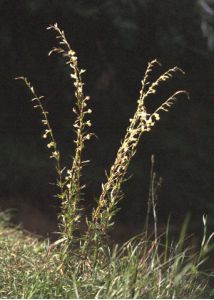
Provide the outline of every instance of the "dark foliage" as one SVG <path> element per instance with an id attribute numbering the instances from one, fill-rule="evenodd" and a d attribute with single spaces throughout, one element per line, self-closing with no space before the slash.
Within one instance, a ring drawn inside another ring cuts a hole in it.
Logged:
<path id="1" fill-rule="evenodd" d="M 57 205 L 57 201 L 50 199 L 51 189 L 46 182 L 52 182 L 54 177 L 51 163 L 46 162 L 47 156 L 44 152 L 37 118 L 31 108 L 26 92 L 14 82 L 13 78 L 20 75 L 26 75 L 47 98 L 46 104 L 49 109 L 53 126 L 57 131 L 58 139 L 65 154 L 70 154 L 72 134 L 70 89 L 72 89 L 68 74 L 60 59 L 45 56 L 53 45 L 53 37 L 44 29 L 51 23 L 58 22 L 70 39 L 73 48 L 78 50 L 83 68 L 87 68 L 87 94 L 91 95 L 93 108 L 94 130 L 99 139 L 92 142 L 88 150 L 92 163 L 87 169 L 84 179 L 89 183 L 87 194 L 91 196 L 87 201 L 89 207 L 93 205 L 93 199 L 98 193 L 104 175 L 104 169 L 108 169 L 127 125 L 127 121 L 134 111 L 135 100 L 138 96 L 139 85 L 147 61 L 156 57 L 167 67 L 177 65 L 186 71 L 186 77 L 174 87 L 185 87 L 190 93 L 191 101 L 178 103 L 171 114 L 167 114 L 153 132 L 145 138 L 129 172 L 134 175 L 125 188 L 126 196 L 120 216 L 121 221 L 126 220 L 142 222 L 147 201 L 150 161 L 151 154 L 156 155 L 156 171 L 164 179 L 159 202 L 159 214 L 165 220 L 171 211 L 178 221 L 188 210 L 195 216 L 204 212 L 214 214 L 212 175 L 214 166 L 211 149 L 213 149 L 213 99 L 214 95 L 213 82 L 214 75 L 213 62 L 213 27 L 214 19 L 211 1 L 179 0 L 170 1 L 142 0 L 112 0 L 94 1 L 66 0 L 60 1 L 36 0 L 0 0 L 1 41 L 0 56 L 1 85 L 0 94 L 1 101 L 0 134 L 1 143 L 0 152 L 0 199 L 2 207 L 6 207 L 8 199 L 13 199 L 7 204 L 21 208 L 16 199 L 21 198 L 29 204 L 43 210 Z M 167 88 L 162 91 L 167 94 Z"/>

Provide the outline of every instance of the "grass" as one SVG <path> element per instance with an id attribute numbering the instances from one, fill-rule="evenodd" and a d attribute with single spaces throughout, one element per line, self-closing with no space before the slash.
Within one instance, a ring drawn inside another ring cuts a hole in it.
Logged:
<path id="1" fill-rule="evenodd" d="M 200 271 L 200 266 L 205 256 L 205 246 L 207 239 L 205 238 L 203 247 L 198 252 L 184 245 L 184 231 L 177 243 L 170 242 L 167 231 L 162 235 L 155 238 L 149 237 L 143 234 L 133 238 L 121 246 L 115 245 L 111 247 L 103 244 L 99 249 L 96 258 L 93 254 L 85 260 L 79 256 L 77 251 L 70 252 L 70 259 L 66 269 L 62 269 L 60 249 L 49 244 L 47 240 L 41 241 L 18 228 L 7 227 L 1 220 L 0 233 L 0 298 L 7 298 L 203 298 L 212 297 L 213 292 L 208 285 L 208 279 L 211 274 Z M 1 214 L 1 218 L 5 215 Z"/>
<path id="2" fill-rule="evenodd" d="M 212 296 L 212 292 L 208 287 L 208 280 L 212 275 L 212 270 L 207 274 L 201 271 L 201 266 L 207 257 L 210 250 L 212 236 L 207 237 L 206 230 L 199 250 L 187 246 L 185 239 L 186 223 L 182 228 L 180 237 L 176 243 L 169 236 L 169 225 L 162 235 L 158 235 L 158 227 L 156 211 L 157 194 L 159 183 L 152 167 L 150 193 L 144 233 L 119 246 L 110 242 L 109 233 L 114 226 L 114 218 L 119 208 L 119 202 L 123 199 L 122 186 L 126 178 L 129 165 L 136 152 L 142 135 L 147 134 L 160 119 L 162 112 L 166 112 L 181 95 L 188 95 L 186 91 L 175 91 L 163 101 L 161 105 L 152 112 L 148 112 L 146 104 L 158 90 L 159 86 L 166 83 L 178 73 L 184 75 L 183 71 L 177 67 L 171 68 L 159 76 L 154 82 L 150 82 L 152 70 L 161 64 L 155 59 L 149 63 L 142 81 L 140 92 L 135 113 L 131 119 L 115 158 L 114 162 L 106 176 L 106 181 L 102 185 L 102 191 L 90 216 L 85 217 L 86 231 L 80 232 L 80 224 L 84 217 L 81 204 L 84 186 L 81 178 L 84 167 L 89 161 L 83 158 L 86 143 L 92 137 L 90 116 L 92 112 L 88 105 L 90 98 L 85 95 L 82 74 L 86 71 L 80 68 L 76 53 L 71 47 L 62 30 L 55 24 L 48 28 L 56 33 L 58 45 L 51 50 L 50 54 L 54 53 L 61 54 L 69 67 L 74 89 L 74 99 L 73 110 L 75 117 L 73 125 L 75 133 L 75 149 L 69 166 L 62 166 L 60 150 L 50 123 L 48 113 L 43 105 L 44 97 L 39 95 L 28 79 L 24 77 L 17 78 L 23 80 L 31 93 L 34 108 L 40 111 L 44 128 L 43 136 L 50 151 L 50 158 L 55 161 L 57 179 L 58 195 L 61 205 L 61 210 L 59 214 L 59 239 L 51 245 L 48 241 L 40 241 L 16 228 L 9 228 L 5 223 L 9 217 L 3 213 L 0 231 L 0 254 L 1 258 L 0 289 L 0 296 L 14 298 L 196 298 Z M 149 218 L 152 213 L 154 221 L 154 235 L 149 235 L 148 230 Z M 204 228 L 206 229 L 206 218 L 204 218 Z"/>

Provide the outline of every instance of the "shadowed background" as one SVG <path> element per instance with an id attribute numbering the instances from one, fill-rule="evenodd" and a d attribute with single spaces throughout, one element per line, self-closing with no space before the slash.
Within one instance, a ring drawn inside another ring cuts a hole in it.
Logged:
<path id="1" fill-rule="evenodd" d="M 186 77 L 178 76 L 160 89 L 159 93 L 146 104 L 153 110 L 159 103 L 178 88 L 186 89 L 190 94 L 190 102 L 182 97 L 168 114 L 162 114 L 160 123 L 148 134 L 143 137 L 138 152 L 130 166 L 129 175 L 133 175 L 124 186 L 125 195 L 118 218 L 121 228 L 126 225 L 126 230 L 140 230 L 144 221 L 148 196 L 150 164 L 151 153 L 156 156 L 155 170 L 163 180 L 157 209 L 160 224 L 165 224 L 170 212 L 175 222 L 181 222 L 187 212 L 191 213 L 193 229 L 197 231 L 201 223 L 201 214 L 206 213 L 212 218 L 214 214 L 213 189 L 213 145 L 214 51 L 214 1 L 157 0 L 114 0 L 92 1 L 68 0 L 58 1 L 36 0 L 0 0 L 0 33 L 1 37 L 0 60 L 1 81 L 0 96 L 0 209 L 16 208 L 15 220 L 34 232 L 46 234 L 56 229 L 56 215 L 59 205 L 58 200 L 52 196 L 56 191 L 54 185 L 49 185 L 55 181 L 55 171 L 44 142 L 41 138 L 42 128 L 40 117 L 32 108 L 28 91 L 20 82 L 13 81 L 15 77 L 22 75 L 27 76 L 41 95 L 46 95 L 45 106 L 49 111 L 52 125 L 64 156 L 64 164 L 69 163 L 73 150 L 72 108 L 74 97 L 68 69 L 64 64 L 63 59 L 55 56 L 48 58 L 47 53 L 56 43 L 54 34 L 46 30 L 47 25 L 57 22 L 64 31 L 73 48 L 77 52 L 81 67 L 88 70 L 84 77 L 87 92 L 91 97 L 93 130 L 98 138 L 89 142 L 84 156 L 92 162 L 86 168 L 82 179 L 87 185 L 85 192 L 85 202 L 86 212 L 90 211 L 105 179 L 104 171 L 109 169 L 126 128 L 129 119 L 134 112 L 142 78 L 148 61 L 157 57 L 164 67 L 154 72 L 154 78 L 161 72 L 176 65 L 186 71 Z M 214 225 L 211 219 L 210 226 Z"/>

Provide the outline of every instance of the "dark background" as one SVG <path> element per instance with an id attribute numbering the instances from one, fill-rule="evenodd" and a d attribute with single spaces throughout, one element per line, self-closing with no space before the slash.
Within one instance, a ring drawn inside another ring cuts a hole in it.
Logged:
<path id="1" fill-rule="evenodd" d="M 167 84 L 148 105 L 152 108 L 178 88 L 186 89 L 190 94 L 190 102 L 182 96 L 169 113 L 162 114 L 160 123 L 148 134 L 144 136 L 135 157 L 130 166 L 129 175 L 134 174 L 124 186 L 125 197 L 121 205 L 118 221 L 121 225 L 121 232 L 141 228 L 144 221 L 149 187 L 150 157 L 153 153 L 156 159 L 155 170 L 163 180 L 158 203 L 159 224 L 165 224 L 169 214 L 175 227 L 189 211 L 192 216 L 192 226 L 195 231 L 200 230 L 202 213 L 208 214 L 211 228 L 214 224 L 213 177 L 213 156 L 214 46 L 214 1 L 176 0 L 104 0 L 100 1 L 62 0 L 55 1 L 41 0 L 0 0 L 0 71 L 1 77 L 0 86 L 0 209 L 16 208 L 15 219 L 34 232 L 45 234 L 56 229 L 56 214 L 59 204 L 57 199 L 52 196 L 56 191 L 54 186 L 49 184 L 55 181 L 55 171 L 44 142 L 41 138 L 42 130 L 40 117 L 32 108 L 27 89 L 13 78 L 22 75 L 27 76 L 41 95 L 47 96 L 45 104 L 50 113 L 51 122 L 64 156 L 64 163 L 68 164 L 72 153 L 73 93 L 72 84 L 69 78 L 69 69 L 65 66 L 62 58 L 54 56 L 48 59 L 47 53 L 56 43 L 54 33 L 45 30 L 48 25 L 57 22 L 64 31 L 73 48 L 77 51 L 81 67 L 88 70 L 84 78 L 86 85 L 86 91 L 91 97 L 93 130 L 99 138 L 89 142 L 85 155 L 92 163 L 86 167 L 83 179 L 87 185 L 85 193 L 85 206 L 88 213 L 93 206 L 95 197 L 99 196 L 101 183 L 105 178 L 104 171 L 109 169 L 126 128 L 129 119 L 134 112 L 142 78 L 148 61 L 158 57 L 163 66 L 160 72 L 177 65 L 187 72 L 185 77 L 178 76 Z"/>

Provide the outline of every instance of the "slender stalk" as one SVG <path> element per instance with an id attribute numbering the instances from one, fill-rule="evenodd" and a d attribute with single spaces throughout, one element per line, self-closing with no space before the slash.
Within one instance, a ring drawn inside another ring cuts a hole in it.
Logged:
<path id="1" fill-rule="evenodd" d="M 83 150 L 85 146 L 85 141 L 91 139 L 92 133 L 88 132 L 88 128 L 91 127 L 91 121 L 86 119 L 87 115 L 91 114 L 92 110 L 87 108 L 87 103 L 90 98 L 84 95 L 82 75 L 85 71 L 85 70 L 79 68 L 78 59 L 75 51 L 71 47 L 65 36 L 64 32 L 59 28 L 57 24 L 49 25 L 48 29 L 54 30 L 56 32 L 60 47 L 54 47 L 48 54 L 57 53 L 66 58 L 66 64 L 68 64 L 71 70 L 70 77 L 72 78 L 75 91 L 75 96 L 76 100 L 73 110 L 76 116 L 74 123 L 74 130 L 76 134 L 76 137 L 74 141 L 75 145 L 75 155 L 74 155 L 71 167 L 67 169 L 66 184 L 66 195 L 62 204 L 61 218 L 62 222 L 61 227 L 64 235 L 68 240 L 72 240 L 74 237 L 74 231 L 78 229 L 81 216 L 80 209 L 80 203 L 83 187 L 80 182 L 83 166 L 89 161 L 83 161 Z M 67 242 L 69 245 L 71 242 Z"/>
<path id="2" fill-rule="evenodd" d="M 153 113 L 149 114 L 145 105 L 145 101 L 150 94 L 155 94 L 159 85 L 173 77 L 175 73 L 179 72 L 185 74 L 182 70 L 176 67 L 170 69 L 160 76 L 156 81 L 151 84 L 148 81 L 149 76 L 156 64 L 160 64 L 155 60 L 149 63 L 143 80 L 139 98 L 137 102 L 138 104 L 136 111 L 132 119 L 130 119 L 130 124 L 127 130 L 124 138 L 118 151 L 114 162 L 107 177 L 106 183 L 102 185 L 102 191 L 98 201 L 98 203 L 92 214 L 92 222 L 96 228 L 99 228 L 100 233 L 105 235 L 112 226 L 113 222 L 112 220 L 118 209 L 117 205 L 122 197 L 121 187 L 128 169 L 131 160 L 137 151 L 137 147 L 143 133 L 150 131 L 151 129 L 160 118 L 159 112 L 163 111 L 167 111 L 173 104 L 181 94 L 187 94 L 186 91 L 177 91 L 171 96 L 158 108 Z M 149 88 L 145 88 L 149 85 Z"/>
<path id="3" fill-rule="evenodd" d="M 45 128 L 44 135 L 43 133 L 43 138 L 48 140 L 47 147 L 50 149 L 52 149 L 50 158 L 53 158 L 56 162 L 56 169 L 58 176 L 57 185 L 60 189 L 60 192 L 58 196 L 61 198 L 63 196 L 64 192 L 64 184 L 62 176 L 62 174 L 64 170 L 61 166 L 60 153 L 58 149 L 56 141 L 51 127 L 48 116 L 48 112 L 44 109 L 44 107 L 42 103 L 42 98 L 43 100 L 44 96 L 40 96 L 36 93 L 35 89 L 27 79 L 28 78 L 22 77 L 18 77 L 15 79 L 23 80 L 26 85 L 30 91 L 33 97 L 30 101 L 35 102 L 34 108 L 36 109 L 39 108 L 42 115 L 42 119 L 41 121 Z"/>

